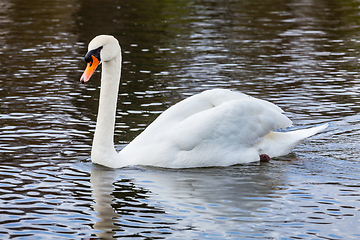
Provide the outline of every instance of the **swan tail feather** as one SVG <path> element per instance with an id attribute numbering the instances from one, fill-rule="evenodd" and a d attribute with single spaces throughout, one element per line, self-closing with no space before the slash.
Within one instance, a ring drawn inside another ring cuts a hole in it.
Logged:
<path id="1" fill-rule="evenodd" d="M 297 146 L 300 142 L 309 137 L 327 128 L 329 124 L 324 124 L 319 126 L 311 128 L 292 131 L 286 132 L 272 132 L 265 136 L 263 140 L 257 144 L 259 150 L 259 154 L 266 154 L 272 157 L 276 157 L 288 154 L 291 150 Z"/>

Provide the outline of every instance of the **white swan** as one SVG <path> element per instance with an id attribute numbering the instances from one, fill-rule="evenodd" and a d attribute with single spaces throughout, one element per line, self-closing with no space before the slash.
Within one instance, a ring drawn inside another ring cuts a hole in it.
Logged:
<path id="1" fill-rule="evenodd" d="M 134 140 L 118 153 L 115 151 L 113 139 L 116 109 L 121 70 L 121 50 L 118 42 L 113 36 L 101 35 L 96 37 L 89 43 L 88 52 L 85 57 L 87 67 L 81 78 L 81 82 L 87 82 L 100 62 L 102 63 L 101 87 L 98 114 L 91 155 L 92 162 L 114 168 L 118 168 L 131 165 L 147 165 L 171 168 L 178 168 L 224 166 L 259 161 L 259 154 L 267 154 L 271 157 L 287 154 L 302 140 L 326 128 L 327 124 L 308 129 L 288 132 L 279 132 L 274 130 L 291 126 L 292 122 L 282 114 L 282 110 L 272 103 L 254 98 L 241 93 L 225 90 L 210 90 L 190 97 L 176 104 L 165 111 L 138 136 Z"/>

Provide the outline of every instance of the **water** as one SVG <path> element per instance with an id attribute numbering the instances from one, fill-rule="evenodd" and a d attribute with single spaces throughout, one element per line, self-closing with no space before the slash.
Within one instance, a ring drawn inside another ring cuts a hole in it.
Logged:
<path id="1" fill-rule="evenodd" d="M 359 239 L 360 199 L 359 142 L 360 138 L 359 53 L 360 3 L 354 0 L 342 1 L 230 1 L 151 1 L 108 0 L 100 2 L 79 0 L 31 1 L 1 0 L 0 5 L 0 202 L 0 239 L 107 239 L 125 237 L 132 239 Z M 87 85 L 80 84 L 79 79 L 85 67 L 84 57 L 89 40 L 101 33 L 113 34 L 120 40 L 123 51 L 122 82 L 119 97 L 115 135 L 116 146 L 119 150 L 139 133 L 166 108 L 187 97 L 207 89 L 225 88 L 244 92 L 255 97 L 271 101 L 280 106 L 299 128 L 329 122 L 330 128 L 302 143 L 290 154 L 266 164 L 257 163 L 221 168 L 170 170 L 154 168 L 130 168 L 113 170 L 93 165 L 89 159 L 98 105 L 100 73 L 96 73 Z"/>

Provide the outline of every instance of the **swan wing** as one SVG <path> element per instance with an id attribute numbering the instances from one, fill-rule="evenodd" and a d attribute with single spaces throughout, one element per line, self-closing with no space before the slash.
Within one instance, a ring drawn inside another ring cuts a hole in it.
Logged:
<path id="1" fill-rule="evenodd" d="M 167 149 L 176 149 L 176 151 L 170 150 L 177 153 L 176 161 L 171 165 L 202 166 L 225 166 L 240 163 L 259 161 L 259 152 L 256 144 L 262 141 L 267 134 L 276 129 L 282 126 L 288 126 L 279 124 L 289 122 L 286 116 L 251 99 L 230 101 L 218 106 L 193 115 L 184 120 L 175 126 L 164 136 L 172 147 Z"/>
<path id="2" fill-rule="evenodd" d="M 286 128 L 292 124 L 290 120 L 282 114 L 282 110 L 273 104 L 269 102 L 253 98 L 243 94 L 225 90 L 210 90 L 186 99 L 166 110 L 146 129 L 125 148 L 120 152 L 137 152 L 136 156 L 128 157 L 133 159 L 133 164 L 154 165 L 165 167 L 193 167 L 229 165 L 244 162 L 250 162 L 258 160 L 258 150 L 252 147 L 273 130 L 280 128 Z"/>
<path id="3" fill-rule="evenodd" d="M 215 140 L 219 140 L 226 145 L 243 145 L 250 146 L 260 141 L 262 138 L 273 130 L 287 126 L 279 123 L 284 123 L 288 122 L 288 118 L 281 113 L 265 107 L 258 102 L 251 99 L 244 99 L 243 101 L 235 100 L 224 103 L 222 105 L 208 109 L 190 116 L 169 129 L 169 137 L 173 136 L 172 138 L 182 149 L 187 150 L 193 149 L 203 141 Z"/>
<path id="4" fill-rule="evenodd" d="M 240 101 L 248 101 L 260 104 L 262 106 L 265 108 L 271 109 L 276 112 L 281 113 L 284 111 L 274 104 L 270 103 L 270 102 L 251 97 L 245 94 L 228 90 L 222 89 L 215 89 L 213 90 L 208 90 L 196 95 L 194 95 L 174 105 L 162 113 L 154 122 L 149 125 L 147 129 L 155 129 L 164 128 L 171 127 L 192 116 L 210 109 L 216 108 L 220 106 L 225 103 L 231 102 L 235 100 Z M 276 128 L 285 128 L 291 126 L 292 122 L 286 117 L 285 121 L 278 122 L 279 126 Z"/>

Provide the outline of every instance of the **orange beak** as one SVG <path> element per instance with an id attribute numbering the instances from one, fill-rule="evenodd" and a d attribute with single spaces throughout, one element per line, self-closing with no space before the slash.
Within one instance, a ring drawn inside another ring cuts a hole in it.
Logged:
<path id="1" fill-rule="evenodd" d="M 90 62 L 89 61 L 85 70 L 80 79 L 80 80 L 82 83 L 86 83 L 90 78 L 93 74 L 100 62 L 99 61 L 95 56 L 91 55 L 92 59 Z"/>

